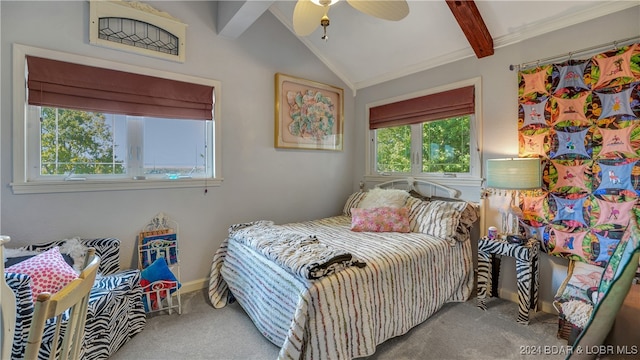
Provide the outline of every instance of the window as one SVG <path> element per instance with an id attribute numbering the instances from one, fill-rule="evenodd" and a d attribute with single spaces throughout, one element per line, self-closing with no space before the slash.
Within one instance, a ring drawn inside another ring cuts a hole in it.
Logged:
<path id="1" fill-rule="evenodd" d="M 25 193 L 179 187 L 196 187 L 220 184 L 219 105 L 215 103 L 215 94 L 220 91 L 220 84 L 216 81 L 151 70 L 23 46 L 15 45 L 14 58 L 18 71 L 24 76 L 14 75 L 16 90 L 15 108 L 25 110 L 16 112 L 14 131 L 14 193 Z M 100 88 L 91 88 L 88 73 Z M 109 93 L 109 86 L 117 90 Z M 74 79 L 76 73 L 83 74 Z"/>
<path id="2" fill-rule="evenodd" d="M 186 25 L 166 12 L 162 12 L 148 5 L 135 1 L 89 1 L 89 40 L 91 44 L 108 47 L 184 63 L 186 51 Z"/>
<path id="3" fill-rule="evenodd" d="M 211 142 L 211 121 L 156 118 L 92 112 L 30 105 L 28 113 L 33 114 L 27 121 L 31 126 L 40 127 L 39 139 L 32 139 L 40 144 L 40 166 L 31 168 L 30 179 L 55 179 L 64 174 L 66 180 L 122 178 L 179 179 L 211 177 L 210 156 L 206 155 Z"/>
<path id="4" fill-rule="evenodd" d="M 479 106 L 480 84 L 479 78 L 388 101 L 368 105 L 369 120 L 368 169 L 369 176 L 382 175 L 409 175 L 430 178 L 456 178 L 474 180 L 480 180 L 480 144 L 478 132 L 480 128 Z"/>

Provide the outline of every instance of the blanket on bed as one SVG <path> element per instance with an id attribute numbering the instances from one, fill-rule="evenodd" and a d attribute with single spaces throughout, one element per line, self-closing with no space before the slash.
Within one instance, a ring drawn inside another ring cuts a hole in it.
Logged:
<path id="1" fill-rule="evenodd" d="M 221 308 L 234 299 L 238 301 L 259 330 L 267 339 L 281 348 L 278 359 L 349 359 L 368 356 L 374 353 L 377 345 L 388 339 L 403 334 L 432 315 L 446 302 L 467 300 L 473 288 L 473 265 L 470 241 L 456 242 L 456 246 L 451 246 L 449 242 L 419 233 L 351 232 L 351 216 L 340 216 L 307 222 L 277 225 L 298 234 L 317 234 L 320 240 L 338 249 L 343 249 L 368 264 L 363 268 L 349 267 L 332 275 L 311 281 L 292 273 L 238 240 L 238 236 L 228 238 L 214 255 L 209 286 L 209 297 L 214 308 Z"/>
<path id="2" fill-rule="evenodd" d="M 259 252 L 294 274 L 310 280 L 327 276 L 351 266 L 364 267 L 365 263 L 356 259 L 349 253 L 343 250 L 337 249 L 325 243 L 320 242 L 316 235 L 308 235 L 291 231 L 266 220 L 232 225 L 229 230 L 229 236 Z"/>

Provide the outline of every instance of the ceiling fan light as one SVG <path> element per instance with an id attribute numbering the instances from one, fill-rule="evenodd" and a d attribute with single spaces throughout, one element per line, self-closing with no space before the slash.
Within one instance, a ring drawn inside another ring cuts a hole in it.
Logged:
<path id="1" fill-rule="evenodd" d="M 309 0 L 313 3 L 319 6 L 330 6 L 338 2 L 340 0 Z"/>

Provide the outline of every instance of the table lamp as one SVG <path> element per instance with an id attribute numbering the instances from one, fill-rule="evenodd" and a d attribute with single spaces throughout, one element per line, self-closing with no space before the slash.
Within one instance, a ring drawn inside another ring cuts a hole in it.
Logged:
<path id="1" fill-rule="evenodd" d="M 491 159 L 487 160 L 487 181 L 486 186 L 489 188 L 510 191 L 511 198 L 508 209 L 502 213 L 502 222 L 501 233 L 505 235 L 519 235 L 519 219 L 522 215 L 521 209 L 515 205 L 515 198 L 518 190 L 527 190 L 536 189 L 541 187 L 541 167 L 539 158 L 509 158 L 507 159 Z"/>

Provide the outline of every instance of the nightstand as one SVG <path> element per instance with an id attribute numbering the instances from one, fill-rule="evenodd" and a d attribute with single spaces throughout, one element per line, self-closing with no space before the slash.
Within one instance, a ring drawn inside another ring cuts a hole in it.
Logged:
<path id="1" fill-rule="evenodd" d="M 538 265 L 539 241 L 535 239 L 529 239 L 526 243 L 520 244 L 509 243 L 505 240 L 493 240 L 483 237 L 478 242 L 478 269 L 477 292 L 477 306 L 486 311 L 486 302 L 487 295 L 497 297 L 500 266 L 500 256 L 507 256 L 515 258 L 516 266 L 519 311 L 517 322 L 523 324 L 529 324 L 529 309 L 537 310 L 539 271 Z"/>

